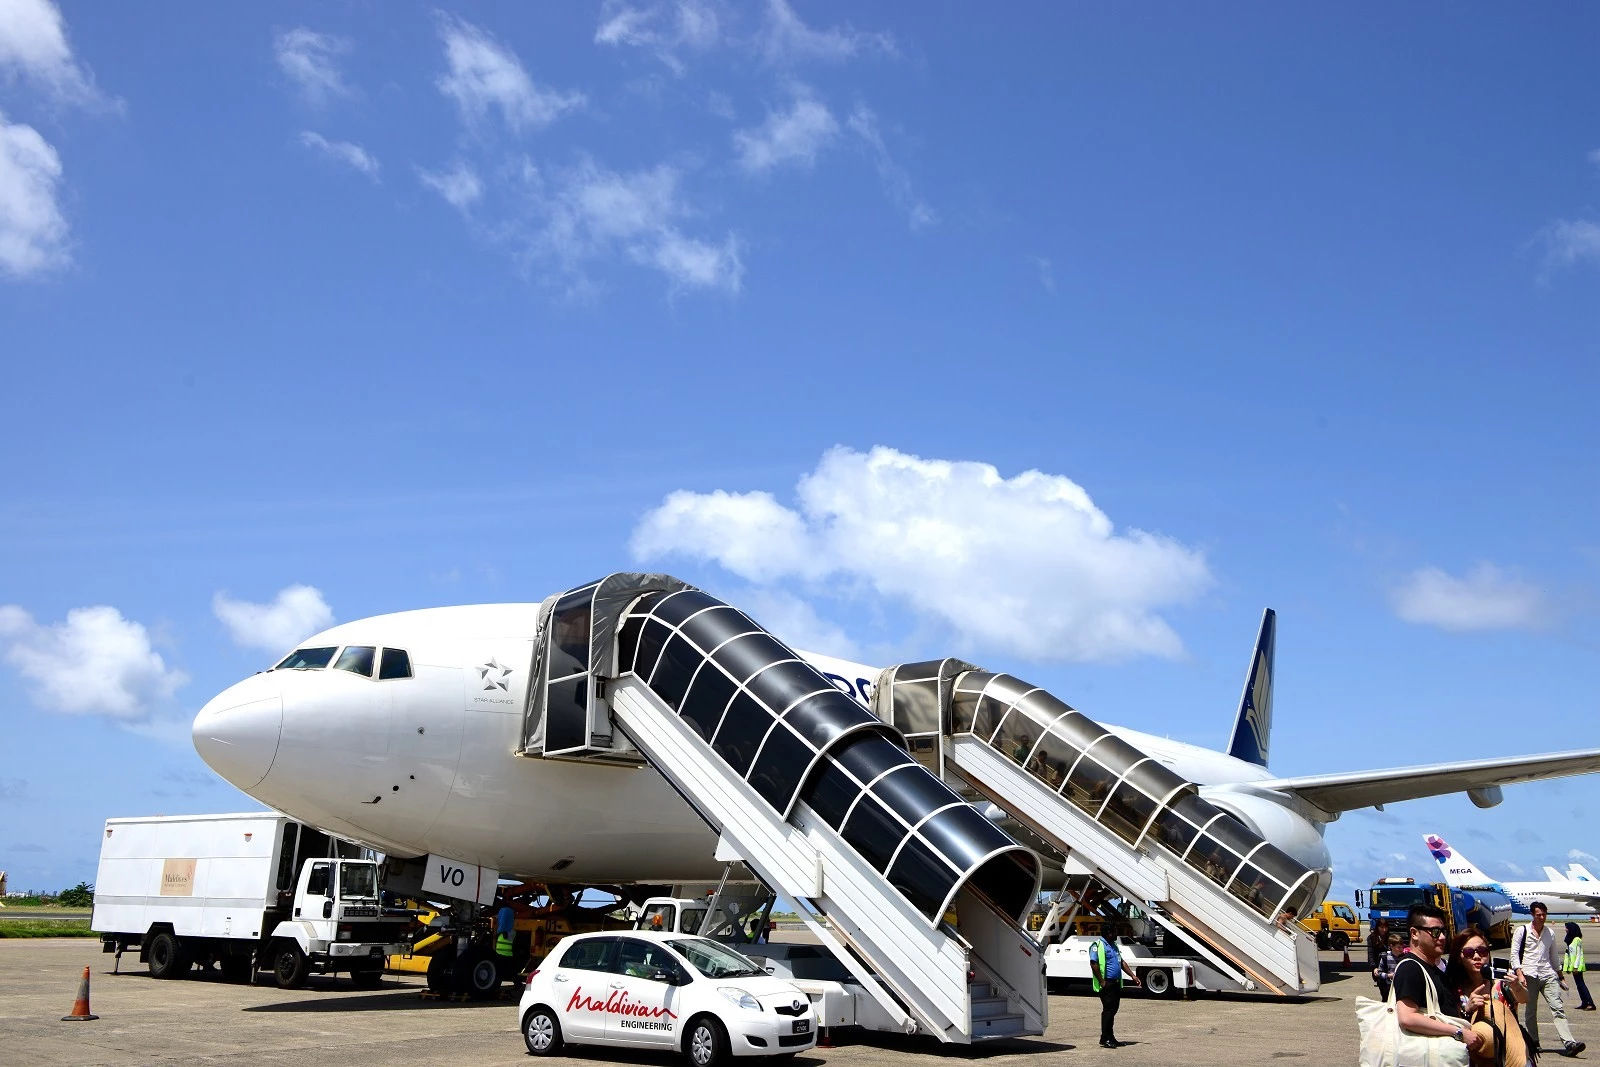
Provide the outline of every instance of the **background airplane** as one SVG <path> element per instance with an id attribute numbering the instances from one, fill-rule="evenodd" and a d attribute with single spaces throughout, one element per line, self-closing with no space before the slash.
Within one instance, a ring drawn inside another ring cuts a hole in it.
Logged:
<path id="1" fill-rule="evenodd" d="M 1520 881 L 1506 882 L 1490 877 L 1437 834 L 1424 834 L 1424 842 L 1449 885 L 1464 888 L 1489 887 L 1510 897 L 1516 914 L 1528 915 L 1530 902 L 1540 901 L 1545 904 L 1552 920 L 1587 919 L 1600 913 L 1600 889 L 1592 879 L 1581 881 L 1572 877 L 1561 877 L 1553 868 L 1545 867 L 1548 878 L 1541 881 Z"/>

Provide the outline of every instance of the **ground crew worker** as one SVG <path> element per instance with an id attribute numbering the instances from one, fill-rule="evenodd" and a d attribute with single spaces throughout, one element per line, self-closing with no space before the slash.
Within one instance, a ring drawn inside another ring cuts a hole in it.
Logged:
<path id="1" fill-rule="evenodd" d="M 496 934 L 495 943 L 495 951 L 497 958 L 497 970 L 501 981 L 514 973 L 512 962 L 514 954 L 515 930 L 515 912 L 508 902 L 503 902 L 496 916 L 495 925 Z"/>
<path id="2" fill-rule="evenodd" d="M 1102 1002 L 1100 1048 L 1118 1048 L 1122 1043 L 1114 1036 L 1114 1020 L 1120 1006 L 1121 990 L 1124 974 L 1120 954 L 1113 943 L 1104 937 L 1096 937 L 1090 944 L 1089 955 L 1093 987 Z M 1140 983 L 1136 975 L 1131 977 L 1132 983 L 1137 987 Z"/>

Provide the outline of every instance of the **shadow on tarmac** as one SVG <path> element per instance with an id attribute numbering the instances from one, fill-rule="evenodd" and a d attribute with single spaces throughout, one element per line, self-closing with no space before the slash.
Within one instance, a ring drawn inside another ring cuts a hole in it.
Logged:
<path id="1" fill-rule="evenodd" d="M 929 1055 L 967 1059 L 982 1059 L 1011 1056 L 1028 1056 L 1073 1050 L 1078 1047 L 1071 1044 L 1037 1038 L 1013 1038 L 989 1040 L 970 1045 L 944 1044 L 930 1046 L 926 1035 L 915 1036 L 867 1031 L 842 1030 L 838 1033 L 846 1039 L 836 1043 L 839 1048 L 858 1046 L 869 1047 L 891 1051 L 913 1052 L 924 1057 Z"/>
<path id="2" fill-rule="evenodd" d="M 450 1001 L 422 998 L 416 986 L 405 986 L 360 996 L 322 997 L 315 999 L 253 1005 L 240 1009 L 246 1012 L 270 1013 L 281 1012 L 398 1011 L 479 1009 L 490 1008 L 515 1009 L 515 1000 Z"/>

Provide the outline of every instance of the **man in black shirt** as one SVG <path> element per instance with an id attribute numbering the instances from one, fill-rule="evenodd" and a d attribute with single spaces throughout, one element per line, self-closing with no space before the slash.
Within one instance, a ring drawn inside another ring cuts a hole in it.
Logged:
<path id="1" fill-rule="evenodd" d="M 1442 1015 L 1453 1015 L 1460 1007 L 1460 995 L 1451 988 L 1440 967 L 1448 940 L 1446 916 L 1443 911 L 1430 905 L 1416 905 L 1409 910 L 1407 921 L 1411 938 L 1409 954 L 1400 960 L 1394 976 L 1394 990 L 1398 1020 L 1402 1029 L 1413 1034 L 1437 1037 L 1450 1037 L 1467 1045 L 1470 1051 L 1476 1051 L 1483 1041 L 1483 1036 L 1474 1030 L 1428 1015 L 1427 983 L 1432 983 L 1436 996 L 1437 1011 Z"/>

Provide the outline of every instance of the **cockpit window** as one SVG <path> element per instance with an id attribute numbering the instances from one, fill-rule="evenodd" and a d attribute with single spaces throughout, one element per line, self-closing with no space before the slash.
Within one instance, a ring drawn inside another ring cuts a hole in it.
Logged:
<path id="1" fill-rule="evenodd" d="M 337 650 L 336 647 L 298 648 L 273 669 L 321 669 L 327 667 Z"/>
<path id="2" fill-rule="evenodd" d="M 343 651 L 334 665 L 335 669 L 344 670 L 367 677 L 371 677 L 374 664 L 376 649 L 372 646 L 348 646 Z"/>
<path id="3" fill-rule="evenodd" d="M 379 679 L 408 678 L 412 676 L 411 666 L 408 654 L 405 650 L 390 648 L 384 648 L 382 654 Z"/>

